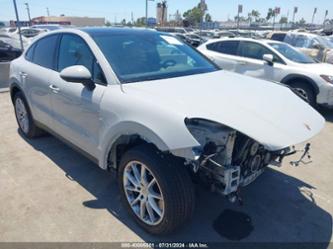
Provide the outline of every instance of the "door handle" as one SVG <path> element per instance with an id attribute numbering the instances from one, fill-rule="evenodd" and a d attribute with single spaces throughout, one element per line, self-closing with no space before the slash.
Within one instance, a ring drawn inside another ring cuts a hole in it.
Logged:
<path id="1" fill-rule="evenodd" d="M 56 86 L 51 84 L 50 86 L 49 84 L 49 88 L 55 93 L 57 93 L 61 90 Z"/>
<path id="2" fill-rule="evenodd" d="M 239 61 L 238 64 L 241 65 L 247 65 L 247 62 L 241 61 Z"/>

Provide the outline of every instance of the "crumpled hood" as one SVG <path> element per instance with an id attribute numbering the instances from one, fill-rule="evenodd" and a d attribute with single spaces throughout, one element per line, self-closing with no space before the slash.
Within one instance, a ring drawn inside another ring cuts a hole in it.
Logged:
<path id="1" fill-rule="evenodd" d="M 325 121 L 323 117 L 310 106 L 292 92 L 290 89 L 279 84 L 253 78 L 225 71 L 218 71 L 216 72 L 182 77 L 144 82 L 125 84 L 123 86 L 124 91 L 128 94 L 143 101 L 148 100 L 157 106 L 161 105 L 169 111 L 166 115 L 172 115 L 181 117 L 180 122 L 184 122 L 184 118 L 201 118 L 217 122 L 230 127 L 248 136 L 262 144 L 268 149 L 273 150 L 278 150 L 306 141 L 315 135 L 323 128 Z"/>

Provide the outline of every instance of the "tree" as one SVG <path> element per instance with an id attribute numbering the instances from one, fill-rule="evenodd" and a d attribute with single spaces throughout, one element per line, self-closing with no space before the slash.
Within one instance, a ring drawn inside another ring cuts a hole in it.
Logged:
<path id="1" fill-rule="evenodd" d="M 144 26 L 145 26 L 146 22 L 146 18 L 144 17 L 140 17 L 142 18 L 138 18 L 135 24 L 137 26 L 141 26 L 139 27 Z"/>
<path id="2" fill-rule="evenodd" d="M 268 21 L 273 17 L 275 16 L 275 11 L 271 8 L 269 8 L 266 18 L 267 22 Z"/>
<path id="3" fill-rule="evenodd" d="M 246 20 L 247 21 L 250 23 L 252 22 L 252 16 L 251 12 L 247 14 L 249 15 L 248 16 Z"/>
<path id="4" fill-rule="evenodd" d="M 237 17 L 239 16 L 235 16 L 234 19 L 236 23 L 238 20 L 238 18 L 240 22 L 244 22 L 248 20 L 244 17 L 242 16 Z"/>
<path id="5" fill-rule="evenodd" d="M 288 22 L 288 18 L 286 17 L 281 17 L 280 21 L 278 22 L 281 24 L 287 24 Z"/>
<path id="6" fill-rule="evenodd" d="M 111 22 L 107 20 L 105 24 L 105 26 L 110 27 L 111 26 Z"/>
<path id="7" fill-rule="evenodd" d="M 207 6 L 206 5 L 203 11 L 203 9 L 200 3 L 197 6 L 191 9 L 184 12 L 183 16 L 185 20 L 183 22 L 190 26 L 195 26 L 201 23 L 201 22 L 204 17 L 205 11 L 207 10 Z M 212 17 L 208 14 L 205 16 L 209 15 L 210 19 Z"/>
<path id="8" fill-rule="evenodd" d="M 254 17 L 255 21 L 258 22 L 260 18 L 260 12 L 257 10 L 252 10 L 251 12 L 251 16 Z"/>
<path id="9" fill-rule="evenodd" d="M 205 16 L 205 22 L 212 22 L 212 18 L 210 14 L 207 13 Z"/>
<path id="10" fill-rule="evenodd" d="M 301 18 L 299 22 L 298 21 L 299 25 L 301 25 L 302 26 L 306 24 L 306 22 L 304 18 Z"/>
<path id="11" fill-rule="evenodd" d="M 203 13 L 200 8 L 196 7 L 192 9 L 187 11 L 183 14 L 184 19 L 191 25 L 193 26 L 197 25 L 201 22 L 203 15 Z"/>
<path id="12" fill-rule="evenodd" d="M 124 26 L 126 25 L 126 19 L 124 19 L 121 21 L 121 25 Z"/>

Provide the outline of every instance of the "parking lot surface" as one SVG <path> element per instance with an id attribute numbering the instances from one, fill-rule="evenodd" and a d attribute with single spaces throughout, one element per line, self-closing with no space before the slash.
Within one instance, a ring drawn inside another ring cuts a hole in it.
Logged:
<path id="1" fill-rule="evenodd" d="M 0 62 L 0 91 L 2 87 L 3 88 L 7 88 L 8 86 L 9 69 L 9 67 L 10 63 L 8 63 Z"/>
<path id="2" fill-rule="evenodd" d="M 243 190 L 244 205 L 232 204 L 222 197 L 197 186 L 197 207 L 193 220 L 175 234 L 162 237 L 155 237 L 147 234 L 138 227 L 121 205 L 116 181 L 110 173 L 104 171 L 60 141 L 50 135 L 34 140 L 26 140 L 19 134 L 8 92 L 0 93 L 0 100 L 0 212 L 0 242 L 77 242 L 81 241 L 98 242 L 143 241 L 178 241 L 224 242 L 234 239 L 244 242 L 323 242 L 322 247 L 326 248 L 332 239 L 333 189 L 333 111 L 321 111 L 327 120 L 326 128 L 312 140 L 312 155 L 313 163 L 296 168 L 289 165 L 290 158 L 286 160 L 282 168 L 271 167 L 255 182 Z M 219 230 L 223 221 L 228 222 L 223 215 L 231 210 L 235 210 L 248 217 L 247 222 L 238 224 L 238 227 L 231 227 L 238 222 L 231 220 L 230 231 L 246 231 L 241 239 L 236 236 L 226 236 Z"/>

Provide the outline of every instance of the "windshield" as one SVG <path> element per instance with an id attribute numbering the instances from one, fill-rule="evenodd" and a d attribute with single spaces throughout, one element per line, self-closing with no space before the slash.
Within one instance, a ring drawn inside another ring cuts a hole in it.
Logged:
<path id="1" fill-rule="evenodd" d="M 218 70 L 210 61 L 189 46 L 184 44 L 176 38 L 166 34 L 139 32 L 131 33 L 101 34 L 91 35 L 102 51 L 115 72 L 122 83 L 126 83 L 176 77 L 210 72 Z"/>
<path id="2" fill-rule="evenodd" d="M 289 45 L 284 43 L 270 43 L 268 44 L 272 47 L 288 59 L 294 62 L 306 64 L 312 63 L 316 63 L 312 58 L 304 54 L 293 48 Z"/>
<path id="3" fill-rule="evenodd" d="M 333 44 L 329 41 L 326 39 L 322 37 L 319 36 L 313 39 L 318 42 L 320 44 L 325 48 L 331 48 L 331 49 L 333 48 Z"/>

